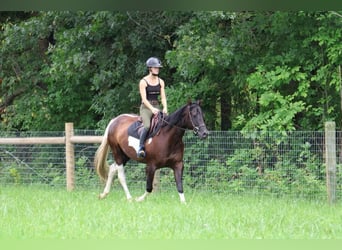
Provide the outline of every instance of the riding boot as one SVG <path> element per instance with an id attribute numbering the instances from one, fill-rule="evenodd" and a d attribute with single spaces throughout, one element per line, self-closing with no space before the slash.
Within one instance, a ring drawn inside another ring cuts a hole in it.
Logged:
<path id="1" fill-rule="evenodd" d="M 144 128 L 140 137 L 139 150 L 138 148 L 137 157 L 140 158 L 144 158 L 146 154 L 145 151 L 144 143 L 147 135 L 148 134 L 148 130 Z"/>

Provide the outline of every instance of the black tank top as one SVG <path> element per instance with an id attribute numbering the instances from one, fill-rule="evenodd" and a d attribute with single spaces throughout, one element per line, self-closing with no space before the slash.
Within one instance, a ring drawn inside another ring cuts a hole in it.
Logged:
<path id="1" fill-rule="evenodd" d="M 161 85 L 160 84 L 160 80 L 158 77 L 158 84 L 154 86 L 149 84 L 147 80 L 145 79 L 143 80 L 145 80 L 147 84 L 146 91 L 146 96 L 147 100 L 152 101 L 158 101 L 158 97 L 160 94 Z"/>

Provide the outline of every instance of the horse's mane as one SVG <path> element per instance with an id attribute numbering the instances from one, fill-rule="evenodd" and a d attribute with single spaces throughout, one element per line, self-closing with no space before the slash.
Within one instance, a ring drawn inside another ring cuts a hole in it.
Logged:
<path id="1" fill-rule="evenodd" d="M 189 105 L 187 104 L 177 110 L 171 114 L 165 117 L 164 120 L 167 122 L 163 124 L 163 128 L 164 127 L 168 125 L 172 127 L 172 126 L 176 124 L 183 119 L 184 113 L 185 108 Z"/>

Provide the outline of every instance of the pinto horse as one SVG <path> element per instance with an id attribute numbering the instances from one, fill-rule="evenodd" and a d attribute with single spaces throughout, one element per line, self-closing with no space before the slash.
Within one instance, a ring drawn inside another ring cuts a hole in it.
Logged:
<path id="1" fill-rule="evenodd" d="M 207 137 L 208 131 L 204 122 L 202 110 L 199 101 L 188 103 L 171 114 L 162 119 L 162 125 L 158 133 L 151 139 L 147 139 L 145 143 L 145 150 L 146 154 L 145 158 L 137 158 L 136 149 L 133 147 L 128 134 L 128 128 L 135 122 L 139 120 L 139 115 L 123 114 L 112 119 L 108 125 L 105 131 L 102 142 L 96 152 L 94 162 L 96 170 L 101 179 L 106 182 L 104 190 L 98 198 L 105 198 L 109 192 L 115 174 L 118 172 L 118 179 L 123 188 L 128 200 L 133 199 L 127 187 L 124 170 L 124 165 L 131 159 L 146 164 L 146 192 L 135 200 L 139 201 L 143 201 L 147 195 L 152 192 L 154 175 L 156 170 L 165 167 L 173 169 L 176 185 L 181 202 L 185 204 L 185 199 L 182 180 L 184 163 L 183 165 L 184 145 L 182 138 L 187 129 L 192 129 L 197 136 L 202 139 Z M 109 148 L 110 146 L 114 159 L 114 163 L 108 167 L 107 160 Z"/>

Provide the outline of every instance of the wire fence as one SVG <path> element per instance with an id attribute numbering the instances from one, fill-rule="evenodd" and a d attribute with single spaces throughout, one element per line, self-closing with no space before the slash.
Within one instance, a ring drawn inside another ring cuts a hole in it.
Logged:
<path id="1" fill-rule="evenodd" d="M 301 197 L 314 199 L 327 197 L 326 182 L 326 171 L 324 157 L 324 131 L 266 132 L 256 132 L 244 133 L 233 131 L 211 131 L 210 136 L 204 140 L 200 140 L 191 133 L 187 131 L 183 139 L 185 146 L 184 163 L 185 167 L 183 179 L 185 192 L 189 189 L 201 190 L 211 192 L 242 194 L 269 194 L 279 196 Z M 66 183 L 65 154 L 65 145 L 41 145 L 35 144 L 33 145 L 0 145 L 0 185 L 22 185 L 39 184 L 51 187 L 65 187 Z M 103 186 L 96 174 L 93 167 L 94 154 L 99 144 L 75 144 L 75 180 L 76 188 L 102 188 Z M 130 160 L 125 167 L 127 183 L 130 189 L 138 189 L 142 191 L 145 189 L 145 165 Z M 341 173 L 342 167 L 341 142 L 342 132 L 336 132 L 337 164 L 337 186 L 336 191 L 337 199 L 340 200 L 342 185 Z M 160 179 L 159 190 L 176 190 L 172 169 L 165 168 L 160 171 Z M 27 137 L 64 136 L 64 132 L 20 132 L 14 133 L 0 132 L 0 137 Z M 75 135 L 102 135 L 103 131 L 95 131 L 75 130 Z M 109 154 L 108 162 L 113 161 Z"/>

